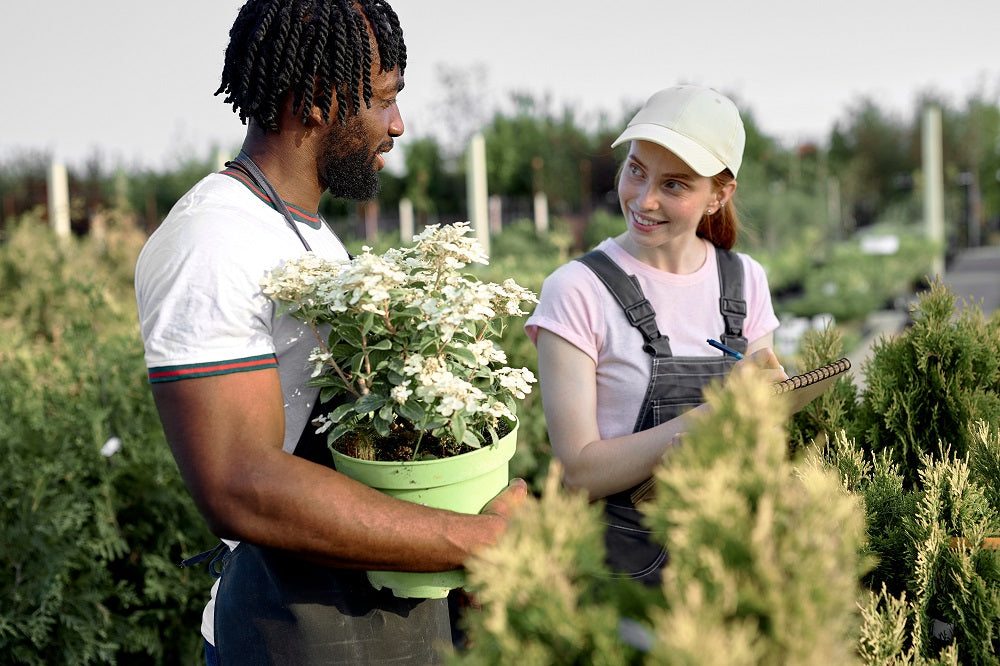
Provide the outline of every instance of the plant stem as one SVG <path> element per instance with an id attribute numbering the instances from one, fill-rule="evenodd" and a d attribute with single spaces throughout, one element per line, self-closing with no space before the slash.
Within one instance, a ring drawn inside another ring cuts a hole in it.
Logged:
<path id="1" fill-rule="evenodd" d="M 336 373 L 344 383 L 347 390 L 357 398 L 361 396 L 353 387 L 353 381 L 345 375 L 337 363 L 331 358 L 326 364 L 334 369 Z M 318 341 L 319 345 L 323 352 L 329 354 L 329 350 L 313 321 L 307 321 L 310 328 L 313 332 Z"/>

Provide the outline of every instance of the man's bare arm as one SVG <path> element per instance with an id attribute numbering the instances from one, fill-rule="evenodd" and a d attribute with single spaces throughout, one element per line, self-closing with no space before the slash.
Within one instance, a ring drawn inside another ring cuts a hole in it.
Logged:
<path id="1" fill-rule="evenodd" d="M 284 428 L 283 400 L 277 370 L 270 369 L 154 384 L 153 393 L 167 439 L 186 484 L 211 530 L 220 537 L 247 541 L 292 552 L 329 565 L 352 568 L 428 571 L 455 569 L 473 553 L 496 540 L 505 527 L 507 515 L 527 494 L 523 481 L 512 485 L 503 501 L 494 501 L 477 517 L 434 509 L 388 497 L 328 468 L 304 460 L 282 451 Z"/>

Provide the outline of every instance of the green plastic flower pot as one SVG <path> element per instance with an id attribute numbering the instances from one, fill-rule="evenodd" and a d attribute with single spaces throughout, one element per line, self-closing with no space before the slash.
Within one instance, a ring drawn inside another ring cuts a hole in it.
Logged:
<path id="1" fill-rule="evenodd" d="M 336 469 L 347 476 L 391 496 L 431 507 L 475 515 L 509 483 L 509 462 L 516 449 L 517 422 L 513 429 L 494 444 L 454 457 L 412 462 L 386 462 L 361 460 L 333 451 Z M 395 596 L 409 598 L 444 598 L 451 589 L 462 587 L 465 581 L 464 569 L 424 573 L 385 571 L 368 571 L 368 579 L 376 589 L 390 588 Z"/>

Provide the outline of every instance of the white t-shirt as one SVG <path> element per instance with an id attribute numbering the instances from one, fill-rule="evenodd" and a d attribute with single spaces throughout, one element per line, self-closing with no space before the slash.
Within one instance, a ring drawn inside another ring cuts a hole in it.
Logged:
<path id="1" fill-rule="evenodd" d="M 236 171 L 238 178 L 222 174 L 209 174 L 180 199 L 141 250 L 136 268 L 135 287 L 146 362 L 151 383 L 277 367 L 286 411 L 283 449 L 291 454 L 302 433 L 319 390 L 305 386 L 313 371 L 306 358 L 318 342 L 310 328 L 288 316 L 277 316 L 275 304 L 261 292 L 260 281 L 271 270 L 307 251 L 297 235 L 265 196 Z M 317 216 L 289 206 L 298 228 L 314 253 L 332 259 L 346 259 L 349 255 L 341 242 Z M 214 598 L 218 583 L 203 616 L 202 633 L 214 645 Z"/>
<path id="2" fill-rule="evenodd" d="M 544 281 L 537 306 L 525 325 L 526 333 L 536 342 L 538 329 L 543 328 L 563 338 L 591 357 L 597 366 L 597 421 L 602 440 L 631 434 L 651 375 L 651 357 L 644 351 L 641 333 L 629 323 L 621 307 L 604 284 L 590 268 L 578 261 L 570 261 L 556 270 Z M 702 267 L 690 274 L 673 274 L 654 268 L 635 259 L 610 238 L 597 246 L 629 274 L 636 275 L 643 292 L 656 313 L 656 325 L 669 339 L 673 356 L 714 356 L 723 354 L 706 343 L 707 338 L 718 338 L 724 331 L 724 323 L 719 308 L 720 288 L 715 248 L 706 240 L 706 260 Z M 780 324 L 774 313 L 765 272 L 760 264 L 747 255 L 737 252 L 744 268 L 744 298 L 747 304 L 747 315 L 743 323 L 743 334 L 750 342 L 773 331 Z"/>

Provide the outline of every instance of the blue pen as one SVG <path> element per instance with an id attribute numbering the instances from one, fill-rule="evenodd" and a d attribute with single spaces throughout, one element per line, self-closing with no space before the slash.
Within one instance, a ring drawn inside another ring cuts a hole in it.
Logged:
<path id="1" fill-rule="evenodd" d="M 724 344 L 713 339 L 707 339 L 708 344 L 720 350 L 726 354 L 737 359 L 738 360 L 743 359 L 743 355 L 739 352 L 731 348 Z"/>

